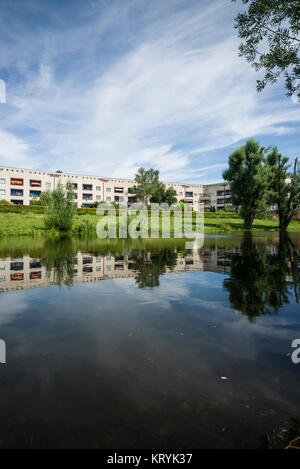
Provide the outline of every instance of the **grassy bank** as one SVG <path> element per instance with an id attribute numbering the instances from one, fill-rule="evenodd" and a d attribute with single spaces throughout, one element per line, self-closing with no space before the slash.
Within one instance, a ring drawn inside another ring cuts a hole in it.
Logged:
<path id="1" fill-rule="evenodd" d="M 41 236 L 47 232 L 44 227 L 44 217 L 42 214 L 28 213 L 0 213 L 0 237 L 18 236 L 27 235 Z M 221 233 L 243 231 L 243 220 L 239 218 L 214 218 L 210 217 L 205 219 L 204 225 L 205 227 L 205 233 Z M 74 234 L 79 233 L 81 229 L 87 225 L 93 233 L 100 216 L 87 214 L 85 215 L 75 215 L 73 228 Z M 256 219 L 253 224 L 252 231 L 258 231 L 265 230 L 274 231 L 278 230 L 278 220 L 270 219 L 260 220 Z M 289 231 L 300 231 L 300 220 L 293 220 L 289 227 Z"/>

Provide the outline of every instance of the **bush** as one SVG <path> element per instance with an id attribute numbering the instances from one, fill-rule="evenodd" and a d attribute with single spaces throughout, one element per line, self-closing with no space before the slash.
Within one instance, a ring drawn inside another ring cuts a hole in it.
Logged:
<path id="1" fill-rule="evenodd" d="M 47 204 L 45 210 L 45 225 L 46 229 L 53 229 L 64 233 L 70 231 L 72 228 L 73 222 L 73 218 L 76 212 L 75 206 L 73 202 L 74 198 L 74 194 L 73 187 L 72 183 L 67 182 L 65 189 L 62 184 L 58 182 L 57 188 L 48 195 L 47 200 Z"/>

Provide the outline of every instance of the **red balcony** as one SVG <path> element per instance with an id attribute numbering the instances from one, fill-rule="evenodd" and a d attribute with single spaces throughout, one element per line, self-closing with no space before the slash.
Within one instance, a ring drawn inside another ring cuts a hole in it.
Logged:
<path id="1" fill-rule="evenodd" d="M 11 178 L 11 185 L 23 185 L 23 179 L 19 178 Z"/>

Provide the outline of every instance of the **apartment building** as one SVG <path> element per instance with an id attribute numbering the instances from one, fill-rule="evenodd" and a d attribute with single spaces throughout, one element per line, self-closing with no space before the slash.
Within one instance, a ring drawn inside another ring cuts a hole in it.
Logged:
<path id="1" fill-rule="evenodd" d="M 13 204 L 30 205 L 32 201 L 38 199 L 43 191 L 50 190 L 54 190 L 59 182 L 65 185 L 68 180 L 73 183 L 75 198 L 78 207 L 91 207 L 93 203 L 103 201 L 107 202 L 130 203 L 136 200 L 133 188 L 135 184 L 133 179 L 119 178 L 109 178 L 101 176 L 81 175 L 77 174 L 65 173 L 59 171 L 55 172 L 29 169 L 0 166 L 0 198 L 8 201 Z M 205 202 L 205 209 L 213 206 L 218 210 L 224 209 L 225 206 L 230 204 L 230 191 L 229 186 L 223 183 L 206 185 L 200 184 L 190 184 L 166 182 L 165 185 L 167 189 L 171 187 L 176 191 L 178 201 L 183 201 L 189 204 L 195 209 L 197 202 Z"/>
<path id="2" fill-rule="evenodd" d="M 39 288 L 45 288 L 60 284 L 57 279 L 57 274 L 54 267 L 49 271 L 40 259 L 24 255 L 25 256 L 0 258 L 0 294 L 9 291 L 18 291 Z M 72 284 L 95 282 L 117 278 L 135 278 L 138 274 L 136 267 L 136 259 L 126 255 L 114 255 L 96 256 L 88 252 L 78 252 L 70 264 L 72 275 Z M 188 271 L 210 271 L 218 273 L 230 273 L 230 254 L 221 248 L 213 250 L 201 248 L 201 251 L 192 251 L 184 256 L 178 254 L 176 264 L 171 268 L 166 267 L 166 273 L 178 273 Z M 69 283 L 66 270 L 62 283 Z M 151 253 L 148 253 L 148 262 L 151 263 Z"/>

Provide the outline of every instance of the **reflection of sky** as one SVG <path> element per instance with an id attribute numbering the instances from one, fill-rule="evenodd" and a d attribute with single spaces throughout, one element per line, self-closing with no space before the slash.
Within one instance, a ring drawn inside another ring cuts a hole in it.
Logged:
<path id="1" fill-rule="evenodd" d="M 228 294 L 221 288 L 225 276 L 209 272 L 188 272 L 179 274 L 172 273 L 161 277 L 160 286 L 153 289 L 138 289 L 133 278 L 109 280 L 104 282 L 75 285 L 72 289 L 55 287 L 0 295 L 1 327 L 0 337 L 7 341 L 7 364 L 0 367 L 0 411 L 2 418 L 0 437 L 8 447 L 13 441 L 19 446 L 39 446 L 161 447 L 243 447 L 256 446 L 260 431 L 271 431 L 278 422 L 299 410 L 300 367 L 292 364 L 289 356 L 291 340 L 299 334 L 299 315 L 295 304 L 284 307 L 277 316 L 258 317 L 254 325 L 228 305 Z M 227 376 L 229 380 L 221 381 L 220 376 Z"/>

